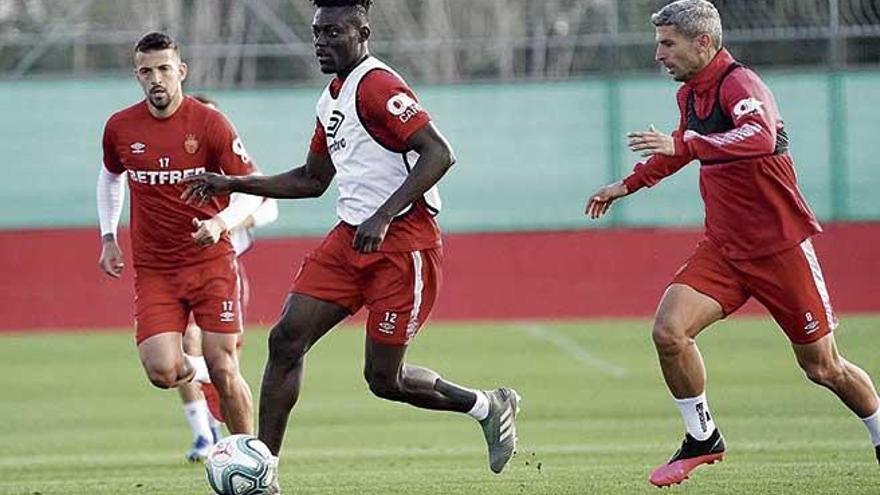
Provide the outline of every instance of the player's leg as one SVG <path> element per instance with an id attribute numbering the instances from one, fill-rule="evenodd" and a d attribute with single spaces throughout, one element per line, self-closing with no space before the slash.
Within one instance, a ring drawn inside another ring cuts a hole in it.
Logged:
<path id="1" fill-rule="evenodd" d="M 686 430 L 685 438 L 680 448 L 666 463 L 659 466 L 651 473 L 650 482 L 658 486 L 666 486 L 684 481 L 693 469 L 703 464 L 716 462 L 722 458 L 725 447 L 722 436 L 714 423 L 714 417 L 710 412 L 705 390 L 706 376 L 703 360 L 695 340 L 696 336 L 708 326 L 734 311 L 746 301 L 748 296 L 737 280 L 736 275 L 714 246 L 704 241 L 674 279 L 662 297 L 654 321 L 652 336 L 665 382 L 681 414 Z"/>
<path id="2" fill-rule="evenodd" d="M 249 434 L 253 432 L 253 405 L 250 389 L 241 374 L 236 345 L 238 338 L 237 334 L 214 332 L 206 329 L 203 333 L 203 353 L 207 363 L 212 382 L 219 393 L 221 406 L 227 427 L 232 434 L 245 433 Z"/>
<path id="3" fill-rule="evenodd" d="M 180 384 L 177 389 L 182 401 L 184 414 L 192 434 L 192 444 L 185 457 L 192 462 L 204 460 L 210 447 L 217 441 L 210 423 L 210 416 L 207 403 L 198 382 L 194 379 L 194 381 Z M 201 331 L 197 326 L 191 323 L 184 334 L 183 339 L 183 346 L 184 352 L 191 364 L 196 356 L 203 361 L 201 354 Z M 208 369 L 205 365 L 205 374 Z"/>
<path id="4" fill-rule="evenodd" d="M 509 387 L 486 391 L 463 387 L 444 379 L 434 370 L 404 363 L 407 345 L 394 345 L 378 343 L 369 334 L 366 339 L 364 376 L 372 393 L 383 399 L 405 403 L 424 409 L 466 413 L 481 423 L 489 446 L 490 468 L 497 473 L 501 471 L 514 453 L 516 440 L 515 418 L 519 408 L 519 395 Z"/>
<path id="5" fill-rule="evenodd" d="M 715 300 L 684 284 L 671 284 L 663 295 L 654 319 L 652 337 L 666 384 L 674 398 L 678 400 L 701 395 L 705 390 L 706 375 L 702 357 L 696 343 L 695 338 L 703 329 L 724 317 L 721 305 Z"/>
<path id="6" fill-rule="evenodd" d="M 219 396 L 223 418 L 231 434 L 253 433 L 253 405 L 249 387 L 241 375 L 237 350 L 237 344 L 242 328 L 240 285 L 236 260 L 230 256 L 190 267 L 180 271 L 180 278 L 186 281 L 185 299 L 192 309 L 195 322 L 202 330 L 202 352 L 208 368 L 211 381 Z"/>
<path id="7" fill-rule="evenodd" d="M 519 407 L 519 396 L 514 390 L 507 388 L 484 391 L 462 387 L 444 379 L 432 370 L 404 363 L 404 358 L 407 347 L 428 317 L 436 299 L 441 280 L 441 252 L 438 248 L 408 253 L 377 253 L 365 268 L 370 275 L 365 294 L 370 313 L 367 323 L 364 376 L 372 392 L 379 397 L 389 400 L 404 402 L 420 408 L 466 413 L 478 420 L 483 428 L 489 448 L 491 470 L 500 472 L 513 454 L 516 441 L 515 417 Z"/>
<path id="8" fill-rule="evenodd" d="M 158 388 L 168 389 L 190 381 L 194 374 L 194 369 L 184 356 L 182 346 L 182 335 L 187 323 L 187 311 L 180 301 L 175 277 L 163 272 L 144 270 L 137 270 L 135 276 L 135 307 L 136 339 L 140 360 L 150 382 Z"/>
<path id="9" fill-rule="evenodd" d="M 876 416 L 880 405 L 875 388 L 869 375 L 863 370 L 840 355 L 833 334 L 828 334 L 817 341 L 806 344 L 792 344 L 798 363 L 811 381 L 828 389 L 837 395 L 844 404 L 857 416 L 864 419 Z M 880 444 L 880 432 L 871 431 L 875 446 Z"/>
<path id="10" fill-rule="evenodd" d="M 742 268 L 750 274 L 752 284 L 756 287 L 755 297 L 766 306 L 790 340 L 799 365 L 810 380 L 832 391 L 858 417 L 862 419 L 868 431 L 877 456 L 880 462 L 880 425 L 878 421 L 880 405 L 875 387 L 867 373 L 842 357 L 838 351 L 833 332 L 837 325 L 819 262 L 811 242 L 807 240 L 800 245 L 769 257 L 748 263 Z"/>
<path id="11" fill-rule="evenodd" d="M 194 375 L 194 371 L 184 357 L 182 349 L 182 337 L 180 331 L 169 331 L 155 334 L 142 340 L 138 345 L 139 356 L 148 378 L 153 385 L 159 388 L 168 389 L 190 381 Z"/>
<path id="12" fill-rule="evenodd" d="M 372 393 L 378 397 L 388 400 L 407 403 L 413 406 L 426 409 L 467 413 L 473 409 L 479 397 L 483 399 L 483 413 L 480 419 L 484 419 L 488 408 L 488 402 L 482 392 L 460 386 L 442 379 L 440 375 L 433 370 L 405 363 L 404 358 L 407 349 L 407 345 L 390 345 L 377 342 L 367 335 L 365 347 L 365 358 L 364 377 Z"/>
<path id="13" fill-rule="evenodd" d="M 333 303 L 324 301 L 302 294 L 292 293 L 287 299 L 280 319 L 270 331 L 269 340 L 269 353 L 262 380 L 259 413 L 259 437 L 269 448 L 274 455 L 279 455 L 290 413 L 297 401 L 302 382 L 305 356 L 311 347 L 324 335 L 350 314 L 349 309 Z"/>

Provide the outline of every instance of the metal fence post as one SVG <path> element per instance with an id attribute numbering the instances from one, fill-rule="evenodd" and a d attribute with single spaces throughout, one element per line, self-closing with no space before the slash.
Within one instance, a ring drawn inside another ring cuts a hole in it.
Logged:
<path id="1" fill-rule="evenodd" d="M 844 77 L 843 69 L 846 62 L 842 57 L 842 45 L 843 41 L 840 36 L 839 0 L 829 0 L 829 51 L 828 94 L 829 116 L 828 122 L 829 128 L 829 165 L 831 196 L 831 214 L 832 220 L 839 221 L 847 219 L 849 215 L 848 206 L 848 180 L 849 176 L 846 141 L 847 119 Z"/>
<path id="2" fill-rule="evenodd" d="M 619 28 L 619 11 L 617 2 L 610 2 L 609 31 L 611 67 L 606 78 L 606 124 L 608 136 L 608 174 L 611 181 L 619 180 L 622 175 L 622 162 L 621 158 L 623 133 L 621 119 L 620 85 L 621 81 L 618 72 L 618 68 L 620 61 Z M 624 202 L 618 201 L 612 208 L 609 214 L 610 225 L 618 226 L 625 223 L 625 211 L 623 207 Z"/>

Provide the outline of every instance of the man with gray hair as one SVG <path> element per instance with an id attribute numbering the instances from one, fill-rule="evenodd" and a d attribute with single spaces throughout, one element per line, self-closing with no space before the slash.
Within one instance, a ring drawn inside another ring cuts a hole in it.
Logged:
<path id="1" fill-rule="evenodd" d="M 738 310 L 751 296 L 766 307 L 790 341 L 798 363 L 810 380 L 829 389 L 864 422 L 880 461 L 880 400 L 868 374 L 839 355 L 832 331 L 837 325 L 819 263 L 810 238 L 822 230 L 798 187 L 785 128 L 772 93 L 754 72 L 738 63 L 722 45 L 721 19 L 715 7 L 706 0 L 678 0 L 666 6 L 650 18 L 656 29 L 656 58 L 674 79 L 684 83 L 676 94 L 680 115 L 678 129 L 669 136 L 653 129 L 628 134 L 630 148 L 646 157 L 627 178 L 600 188 L 588 201 L 585 213 L 592 218 L 602 217 L 615 200 L 654 185 L 695 159 L 700 161 L 700 190 L 705 206 L 705 237 L 666 289 L 656 313 L 652 336 L 666 383 L 682 415 L 686 429 L 685 441 L 671 459 L 651 472 L 650 483 L 661 487 L 683 482 L 697 466 L 721 461 L 726 447 L 709 409 L 705 391 L 705 367 L 694 339 L 703 329 Z"/>

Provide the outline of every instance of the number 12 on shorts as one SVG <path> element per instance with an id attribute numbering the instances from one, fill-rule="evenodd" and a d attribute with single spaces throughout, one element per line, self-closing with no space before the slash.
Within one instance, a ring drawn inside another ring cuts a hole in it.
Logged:
<path id="1" fill-rule="evenodd" d="M 391 312 L 385 312 L 383 321 L 378 323 L 378 327 L 379 331 L 389 334 L 393 334 L 396 327 L 397 313 Z"/>

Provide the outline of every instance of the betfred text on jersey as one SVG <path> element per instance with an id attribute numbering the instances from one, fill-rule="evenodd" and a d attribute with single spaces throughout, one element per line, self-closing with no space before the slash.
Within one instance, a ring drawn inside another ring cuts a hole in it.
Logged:
<path id="1" fill-rule="evenodd" d="M 128 170 L 129 179 L 134 182 L 152 185 L 165 185 L 178 184 L 185 178 L 207 172 L 205 167 L 196 167 L 196 168 L 177 170 Z"/>

